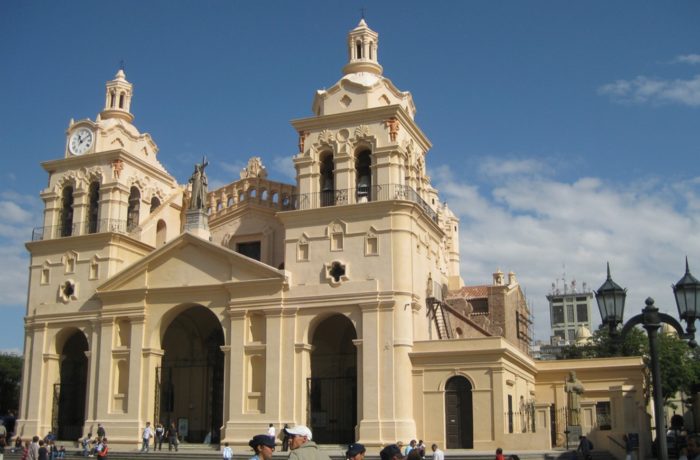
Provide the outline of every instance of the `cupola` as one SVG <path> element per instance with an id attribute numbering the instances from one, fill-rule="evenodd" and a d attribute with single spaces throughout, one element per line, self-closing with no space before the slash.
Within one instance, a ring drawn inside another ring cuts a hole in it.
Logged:
<path id="1" fill-rule="evenodd" d="M 119 118 L 132 123 L 134 117 L 130 112 L 130 105 L 133 92 L 133 85 L 127 81 L 123 69 L 119 69 L 113 80 L 106 82 L 106 89 L 105 108 L 100 114 L 101 119 Z"/>
<path id="2" fill-rule="evenodd" d="M 345 75 L 353 73 L 366 72 L 381 75 L 383 70 L 382 66 L 378 62 L 378 33 L 370 29 L 363 18 L 356 27 L 348 33 L 348 56 L 349 62 L 344 66 L 343 71 Z"/>

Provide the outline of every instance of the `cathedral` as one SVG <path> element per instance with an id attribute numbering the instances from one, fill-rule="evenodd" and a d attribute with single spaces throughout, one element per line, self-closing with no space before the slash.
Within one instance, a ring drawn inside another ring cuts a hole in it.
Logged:
<path id="1" fill-rule="evenodd" d="M 292 184 L 269 180 L 262 159 L 253 157 L 235 180 L 217 190 L 207 190 L 206 159 L 196 165 L 189 182 L 179 183 L 161 164 L 156 140 L 136 127 L 131 109 L 133 88 L 122 69 L 106 85 L 104 107 L 94 120 L 69 121 L 64 157 L 42 163 L 49 184 L 41 193 L 45 219 L 26 245 L 30 259 L 19 433 L 23 438 L 52 431 L 62 440 L 76 440 L 104 424 L 112 446 L 135 447 L 146 422 L 177 425 L 186 443 L 227 442 L 239 447 L 269 425 L 308 424 L 319 444 L 363 443 L 372 449 L 400 440 L 420 439 L 451 449 L 546 449 L 563 444 L 567 421 L 557 416 L 567 404 L 564 389 L 567 373 L 575 367 L 586 391 L 581 402 L 581 429 L 592 435 L 607 430 L 648 434 L 641 358 L 538 363 L 529 356 L 532 318 L 516 275 L 495 270 L 488 285 L 466 286 L 460 276 L 459 220 L 440 199 L 425 170 L 431 142 L 415 121 L 416 108 L 410 92 L 400 90 L 384 75 L 379 60 L 379 36 L 363 20 L 349 32 L 345 45 L 348 59 L 339 82 L 314 94 L 311 116 L 291 121 L 300 138 L 293 160 L 297 180 Z"/>

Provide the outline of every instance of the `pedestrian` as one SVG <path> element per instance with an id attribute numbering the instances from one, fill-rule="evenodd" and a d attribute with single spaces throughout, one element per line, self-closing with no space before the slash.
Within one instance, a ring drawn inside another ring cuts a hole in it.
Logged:
<path id="1" fill-rule="evenodd" d="M 424 440 L 419 440 L 417 445 L 416 448 L 418 451 L 422 460 L 423 459 L 425 458 L 425 447 L 426 447 L 423 441 Z"/>
<path id="2" fill-rule="evenodd" d="M 416 444 L 416 440 L 414 439 L 413 438 L 405 448 L 403 453 L 405 457 L 406 456 L 415 448 Z"/>
<path id="3" fill-rule="evenodd" d="M 500 447 L 496 449 L 496 460 L 505 460 L 504 457 L 502 447 L 501 449 Z"/>
<path id="4" fill-rule="evenodd" d="M 287 428 L 290 437 L 289 446 L 291 451 L 289 455 L 289 460 L 330 460 L 329 456 L 324 452 L 320 451 L 316 443 L 312 441 L 312 433 L 310 429 L 303 425 L 298 425 L 292 428 Z"/>
<path id="5" fill-rule="evenodd" d="M 108 450 L 107 438 L 103 436 L 101 443 L 101 448 L 97 454 L 98 459 L 106 460 L 109 457 L 107 457 L 109 448 Z"/>
<path id="6" fill-rule="evenodd" d="M 400 447 L 396 444 L 390 444 L 382 449 L 380 452 L 380 456 L 381 460 L 400 460 L 404 458 L 403 452 L 402 452 Z"/>
<path id="7" fill-rule="evenodd" d="M 632 458 L 634 450 L 630 437 L 626 434 L 623 435 L 623 440 L 625 448 L 626 454 L 626 460 L 632 460 Z"/>
<path id="8" fill-rule="evenodd" d="M 155 432 L 155 436 L 154 451 L 157 450 L 162 450 L 162 445 L 165 434 L 165 430 L 162 424 L 162 422 L 158 422 L 158 424 L 156 427 Z"/>
<path id="9" fill-rule="evenodd" d="M 444 453 L 443 451 L 439 449 L 437 444 L 432 444 L 431 448 L 433 452 L 432 460 L 445 460 Z"/>
<path id="10" fill-rule="evenodd" d="M 96 433 L 97 437 L 97 440 L 101 442 L 102 438 L 106 437 L 106 433 L 105 429 L 100 422 L 97 425 L 97 429 Z"/>
<path id="11" fill-rule="evenodd" d="M 290 439 L 289 435 L 287 431 L 289 425 L 285 423 L 281 433 L 282 437 L 282 451 L 288 451 L 289 447 L 289 439 Z"/>
<path id="12" fill-rule="evenodd" d="M 28 459 L 31 460 L 38 460 L 39 455 L 38 450 L 39 452 L 39 436 L 35 435 L 32 439 L 32 441 L 30 444 L 28 452 Z"/>
<path id="13" fill-rule="evenodd" d="M 149 452 L 150 444 L 150 440 L 153 436 L 153 431 L 151 427 L 150 422 L 146 422 L 146 425 L 143 431 L 142 436 L 142 441 L 143 439 L 141 452 Z"/>
<path id="14" fill-rule="evenodd" d="M 174 448 L 176 452 L 178 451 L 179 439 L 179 435 L 178 430 L 174 422 L 172 422 L 166 433 L 168 439 L 169 449 L 170 452 Z"/>
<path id="15" fill-rule="evenodd" d="M 44 440 L 39 440 L 38 443 L 39 448 L 38 446 L 37 460 L 48 460 L 48 450 L 45 444 Z"/>
<path id="16" fill-rule="evenodd" d="M 270 423 L 267 430 L 267 435 L 272 437 L 274 439 L 276 436 L 276 430 L 273 424 L 271 423 Z"/>
<path id="17" fill-rule="evenodd" d="M 687 454 L 683 457 L 679 457 L 679 460 L 700 460 L 700 435 L 696 434 L 689 436 L 687 442 Z"/>
<path id="18" fill-rule="evenodd" d="M 359 443 L 354 443 L 349 445 L 346 454 L 346 460 L 364 460 L 366 452 L 366 449 L 364 445 Z"/>
<path id="19" fill-rule="evenodd" d="M 578 436 L 580 441 L 577 450 L 581 452 L 584 460 L 591 460 L 592 456 L 591 452 L 593 449 L 593 444 L 589 441 L 585 435 Z"/>
<path id="20" fill-rule="evenodd" d="M 233 452 L 228 442 L 225 442 L 222 451 L 222 456 L 223 460 L 231 460 L 233 456 Z"/>
<path id="21" fill-rule="evenodd" d="M 253 450 L 255 454 L 249 460 L 272 460 L 272 456 L 275 449 L 275 438 L 265 434 L 255 435 L 249 442 L 248 444 Z"/>

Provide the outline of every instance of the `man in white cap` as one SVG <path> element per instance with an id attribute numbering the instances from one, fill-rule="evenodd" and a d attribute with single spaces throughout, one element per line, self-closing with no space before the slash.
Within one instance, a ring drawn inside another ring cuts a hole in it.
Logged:
<path id="1" fill-rule="evenodd" d="M 329 456 L 325 453 L 320 451 L 316 443 L 312 441 L 312 435 L 311 430 L 307 427 L 302 425 L 298 425 L 294 427 L 285 429 L 289 436 L 289 447 L 290 449 L 289 460 L 330 460 Z"/>

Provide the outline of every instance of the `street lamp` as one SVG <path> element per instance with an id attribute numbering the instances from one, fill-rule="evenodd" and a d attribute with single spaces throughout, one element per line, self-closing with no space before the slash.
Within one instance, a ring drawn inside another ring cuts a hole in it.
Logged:
<path id="1" fill-rule="evenodd" d="M 690 274 L 686 257 L 686 272 L 679 282 L 672 286 L 676 300 L 680 318 L 688 323 L 686 334 L 678 321 L 670 315 L 659 312 L 651 297 L 647 298 L 641 314 L 636 315 L 624 324 L 622 330 L 618 333 L 617 328 L 623 321 L 624 306 L 626 297 L 626 289 L 622 288 L 611 279 L 609 262 L 607 266 L 607 279 L 595 294 L 603 323 L 608 326 L 611 336 L 624 336 L 633 328 L 640 325 L 647 331 L 648 336 L 653 390 L 654 408 L 656 423 L 656 435 L 658 443 L 658 458 L 662 460 L 668 460 L 667 443 L 663 420 L 663 398 L 662 394 L 660 365 L 658 351 L 658 331 L 662 323 L 669 324 L 678 332 L 679 336 L 687 340 L 690 347 L 696 347 L 696 342 L 694 337 L 695 329 L 694 323 L 700 313 L 700 282 Z"/>

